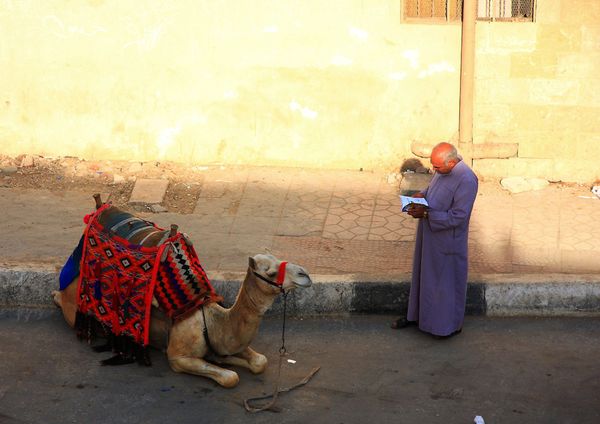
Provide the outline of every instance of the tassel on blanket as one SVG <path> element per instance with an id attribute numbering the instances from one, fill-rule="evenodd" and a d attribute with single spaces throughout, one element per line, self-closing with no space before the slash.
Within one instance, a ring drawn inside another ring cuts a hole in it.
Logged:
<path id="1" fill-rule="evenodd" d="M 124 335 L 116 336 L 106 329 L 103 324 L 90 315 L 87 315 L 77 312 L 75 326 L 78 338 L 84 339 L 90 344 L 99 338 L 105 338 L 105 343 L 98 345 L 92 347 L 95 352 L 104 352 L 111 351 L 117 354 L 112 357 L 101 361 L 101 365 L 119 365 L 128 364 L 136 362 L 141 365 L 151 366 L 151 361 L 149 353 L 149 347 L 138 344 L 131 337 Z"/>

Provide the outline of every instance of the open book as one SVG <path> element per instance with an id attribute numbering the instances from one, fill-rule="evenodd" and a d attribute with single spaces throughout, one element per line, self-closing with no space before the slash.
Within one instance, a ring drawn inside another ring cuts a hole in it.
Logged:
<path id="1" fill-rule="evenodd" d="M 400 195 L 400 199 L 402 204 L 402 212 L 407 212 L 409 208 L 413 206 L 413 205 L 418 206 L 423 206 L 428 207 L 428 203 L 426 199 L 424 198 L 420 198 Z"/>

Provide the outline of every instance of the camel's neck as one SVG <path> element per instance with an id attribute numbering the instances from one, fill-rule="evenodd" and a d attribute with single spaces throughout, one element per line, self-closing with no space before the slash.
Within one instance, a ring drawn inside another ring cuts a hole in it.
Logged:
<path id="1" fill-rule="evenodd" d="M 242 284 L 234 305 L 227 311 L 227 319 L 232 330 L 236 335 L 235 340 L 241 345 L 247 345 L 255 336 L 257 332 L 264 313 L 270 308 L 277 294 L 270 291 L 264 293 L 257 285 L 256 278 L 251 270 L 249 269 Z"/>
<path id="2" fill-rule="evenodd" d="M 264 314 L 271 306 L 278 293 L 264 292 L 259 288 L 254 274 L 251 269 L 249 269 L 243 282 L 235 302 L 231 309 L 231 314 L 236 315 L 245 316 L 246 318 L 255 317 L 260 320 Z"/>

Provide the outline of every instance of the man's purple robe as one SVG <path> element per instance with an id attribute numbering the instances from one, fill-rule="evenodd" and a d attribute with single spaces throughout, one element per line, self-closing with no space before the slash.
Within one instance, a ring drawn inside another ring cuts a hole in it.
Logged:
<path id="1" fill-rule="evenodd" d="M 462 328 L 465 310 L 468 266 L 468 230 L 471 213 L 478 189 L 478 178 L 464 162 L 459 161 L 449 174 L 436 173 L 427 189 L 423 193 L 429 205 L 428 218 L 419 219 L 413 263 L 413 270 L 407 318 L 410 321 L 417 321 L 421 330 L 435 335 L 446 336 Z"/>

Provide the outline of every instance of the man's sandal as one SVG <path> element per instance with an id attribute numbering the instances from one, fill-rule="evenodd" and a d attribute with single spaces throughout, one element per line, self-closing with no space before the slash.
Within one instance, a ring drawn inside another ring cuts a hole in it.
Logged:
<path id="1" fill-rule="evenodd" d="M 401 329 L 407 327 L 407 326 L 416 325 L 416 321 L 409 321 L 405 318 L 404 317 L 400 317 L 392 322 L 390 326 L 393 329 Z"/>

